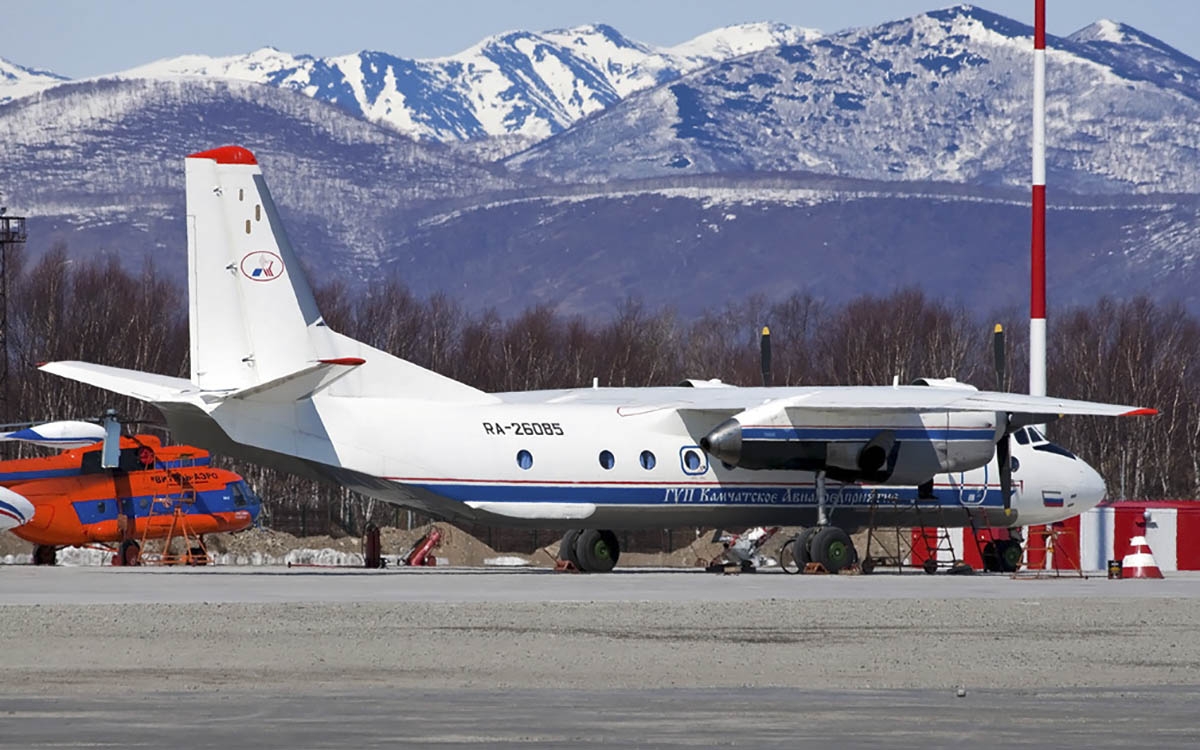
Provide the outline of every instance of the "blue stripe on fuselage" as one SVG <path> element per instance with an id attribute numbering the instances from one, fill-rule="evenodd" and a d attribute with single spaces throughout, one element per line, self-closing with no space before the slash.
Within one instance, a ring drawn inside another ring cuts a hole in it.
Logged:
<path id="1" fill-rule="evenodd" d="M 185 514 L 205 514 L 246 510 L 256 518 L 261 506 L 253 502 L 238 506 L 227 489 L 215 489 L 198 492 L 195 503 L 187 501 L 184 495 L 156 496 L 141 496 L 119 500 L 111 498 L 96 500 L 78 501 L 71 503 L 81 523 L 89 524 L 116 519 L 122 503 L 129 503 L 133 510 L 134 517 L 144 517 L 150 514 L 150 510 L 153 506 L 155 515 L 171 512 L 173 505 L 177 502 Z M 157 498 L 158 505 L 153 504 Z"/>
<path id="2" fill-rule="evenodd" d="M 644 486 L 628 485 L 569 485 L 413 483 L 415 487 L 461 502 L 590 503 L 597 505 L 646 505 L 650 506 L 707 505 L 817 506 L 813 485 L 787 486 L 754 486 L 685 484 Z M 998 507 L 1002 505 L 999 487 L 968 486 L 961 490 L 947 486 L 934 489 L 935 498 L 922 498 L 918 503 L 918 490 L 913 487 L 866 487 L 849 485 L 829 488 L 829 503 L 837 505 L 870 505 L 872 501 L 887 504 L 958 507 Z M 972 499 L 962 502 L 965 495 Z"/>
<path id="3" fill-rule="evenodd" d="M 30 520 L 23 515 L 15 506 L 3 500 L 0 500 L 0 508 L 12 515 L 22 524 Z"/>
<path id="4" fill-rule="evenodd" d="M 796 427 L 742 427 L 742 440 L 821 441 L 858 440 L 867 441 L 877 436 L 884 430 L 877 427 L 866 428 L 852 427 L 824 427 L 818 428 Z M 932 429 L 918 428 L 896 428 L 888 430 L 899 440 L 959 441 L 970 440 L 993 440 L 995 436 L 994 430 L 972 428 L 956 429 L 936 428 Z"/>

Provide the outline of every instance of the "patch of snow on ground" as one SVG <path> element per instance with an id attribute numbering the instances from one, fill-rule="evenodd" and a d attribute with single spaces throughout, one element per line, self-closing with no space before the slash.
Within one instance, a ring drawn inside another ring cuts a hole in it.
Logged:
<path id="1" fill-rule="evenodd" d="M 517 556 L 498 556 L 484 559 L 483 564 L 488 567 L 517 567 L 530 566 L 532 562 L 524 558 Z"/>

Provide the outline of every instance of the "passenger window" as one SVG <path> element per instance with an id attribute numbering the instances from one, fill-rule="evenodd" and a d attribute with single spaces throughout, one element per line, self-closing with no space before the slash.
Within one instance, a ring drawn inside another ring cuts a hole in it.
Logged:
<path id="1" fill-rule="evenodd" d="M 527 450 L 523 450 L 519 451 L 516 458 L 518 466 L 524 470 L 529 470 L 533 464 L 533 458 L 531 453 Z"/>
<path id="2" fill-rule="evenodd" d="M 706 459 L 697 446 L 686 446 L 680 450 L 680 459 L 682 468 L 685 474 L 692 475 L 700 475 L 706 473 L 708 468 Z"/>
<path id="3" fill-rule="evenodd" d="M 613 455 L 609 450 L 602 450 L 599 455 L 599 462 L 602 467 L 607 470 L 611 470 L 616 462 Z"/>
<path id="4" fill-rule="evenodd" d="M 250 219 L 247 219 L 245 223 L 245 233 L 249 235 L 251 232 L 251 223 Z"/>
<path id="5" fill-rule="evenodd" d="M 97 513 L 102 514 L 104 513 L 106 508 L 106 503 L 103 501 L 99 501 L 96 506 Z"/>
<path id="6" fill-rule="evenodd" d="M 261 205 L 256 203 L 255 210 L 255 221 L 261 221 Z"/>
<path id="7" fill-rule="evenodd" d="M 647 450 L 645 450 L 640 453 L 639 462 L 643 469 L 648 470 L 652 470 L 656 464 L 656 459 L 653 453 Z"/>

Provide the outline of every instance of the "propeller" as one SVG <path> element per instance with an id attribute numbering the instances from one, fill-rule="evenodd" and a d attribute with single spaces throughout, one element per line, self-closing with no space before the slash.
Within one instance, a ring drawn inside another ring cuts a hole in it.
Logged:
<path id="1" fill-rule="evenodd" d="M 762 329 L 760 341 L 760 358 L 763 387 L 772 387 L 772 368 L 771 353 L 770 332 L 769 327 L 765 326 Z"/>
<path id="2" fill-rule="evenodd" d="M 993 342 L 993 349 L 994 365 L 996 377 L 996 387 L 997 391 L 1005 391 L 1006 361 L 1006 351 L 1003 326 L 997 322 L 994 329 Z"/>
<path id="3" fill-rule="evenodd" d="M 996 445 L 996 455 L 999 472 L 1003 506 L 1007 516 L 1011 511 L 1012 479 L 1011 434 L 1014 429 L 1011 414 L 1006 414 L 1004 431 Z M 993 356 L 997 390 L 1003 391 L 1006 371 L 1006 348 L 1002 324 L 995 324 L 993 338 Z"/>

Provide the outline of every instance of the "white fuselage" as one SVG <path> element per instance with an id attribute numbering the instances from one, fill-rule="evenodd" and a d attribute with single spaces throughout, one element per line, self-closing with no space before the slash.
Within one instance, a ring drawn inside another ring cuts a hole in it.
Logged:
<path id="1" fill-rule="evenodd" d="M 438 404 L 413 400 L 347 398 L 319 393 L 307 407 L 226 402 L 209 412 L 235 443 L 298 455 L 328 477 L 367 494 L 451 518 L 459 517 L 506 525 L 613 528 L 817 523 L 816 475 L 808 471 L 752 470 L 724 466 L 700 449 L 699 440 L 720 418 L 676 408 L 639 407 L 637 397 L 648 389 L 590 390 L 501 394 L 489 404 Z M 995 460 L 971 470 L 936 475 L 932 497 L 918 497 L 917 487 L 827 482 L 829 522 L 852 529 L 864 524 L 873 505 L 877 522 L 940 526 L 977 525 L 994 527 L 1057 521 L 1079 513 L 1103 500 L 1104 484 L 1093 469 L 1077 458 L 1014 443 L 1014 497 L 1010 514 L 1003 511 Z M 204 444 L 204 434 L 189 435 L 185 425 L 173 425 L 183 439 Z M 655 402 L 671 402 L 670 388 L 660 390 Z M 236 452 L 227 445 L 212 447 Z"/>

